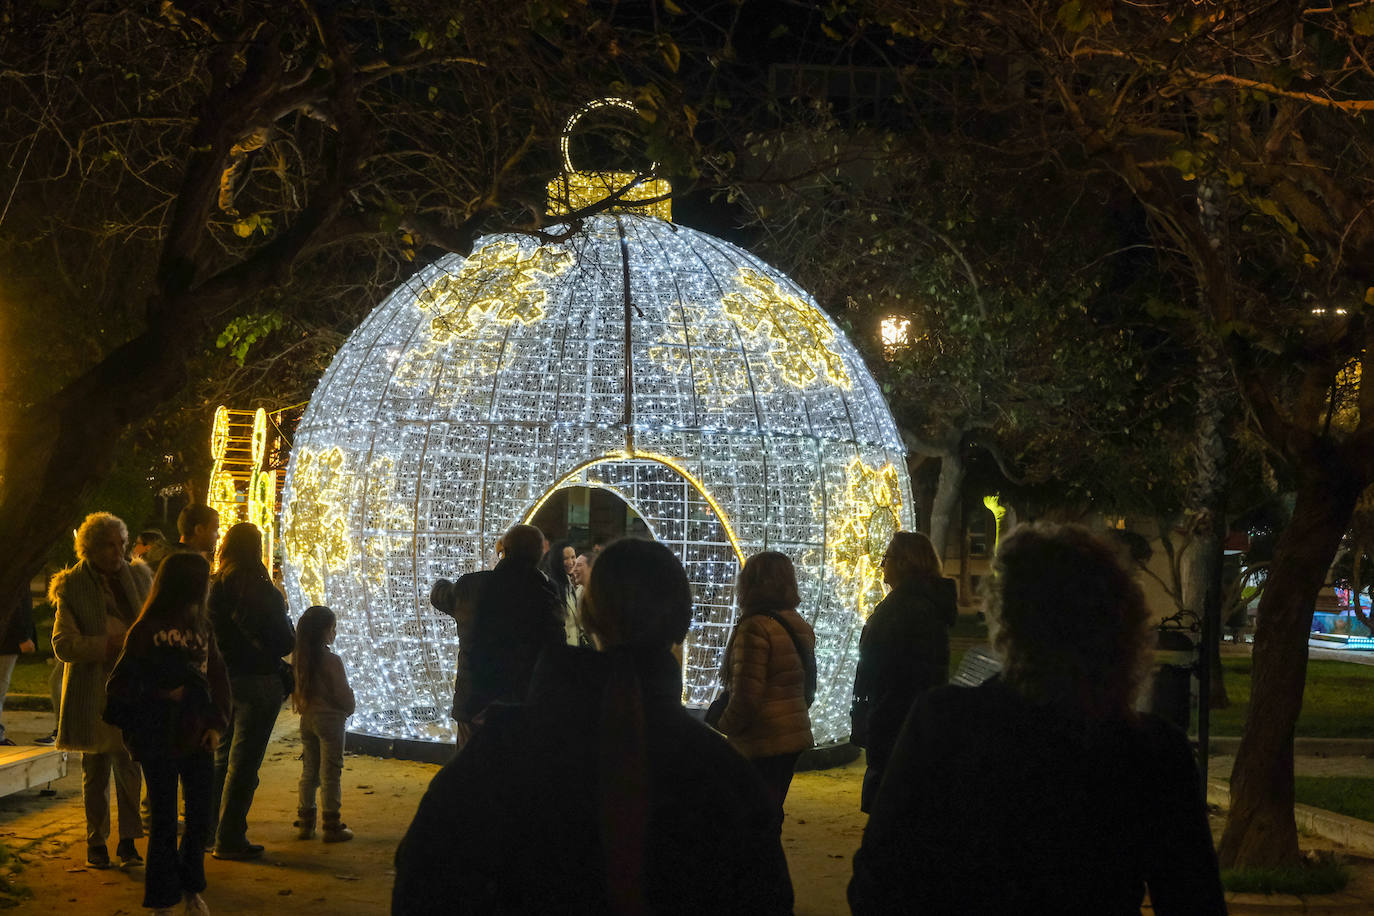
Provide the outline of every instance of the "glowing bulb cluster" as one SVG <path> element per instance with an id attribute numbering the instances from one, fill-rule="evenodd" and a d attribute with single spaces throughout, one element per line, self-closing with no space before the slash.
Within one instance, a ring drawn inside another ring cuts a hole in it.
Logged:
<path id="1" fill-rule="evenodd" d="M 545 244 L 515 234 L 483 238 L 468 259 L 449 256 L 421 270 L 376 309 L 341 347 L 297 428 L 282 517 L 286 586 L 294 610 L 322 602 L 338 614 L 337 649 L 345 659 L 358 701 L 354 732 L 417 740 L 452 740 L 448 718 L 457 643 L 452 622 L 427 604 L 432 581 L 492 565 L 494 540 L 510 525 L 530 518 L 558 489 L 597 486 L 620 495 L 682 560 L 695 592 L 694 620 L 684 648 L 684 702 L 703 707 L 715 696 L 725 640 L 737 616 L 733 585 L 742 559 L 764 549 L 784 551 L 798 566 L 802 613 L 817 631 L 819 692 L 811 714 L 819 743 L 844 740 L 859 630 L 881 591 L 877 566 L 892 530 L 912 525 L 903 445 L 876 385 L 851 344 L 801 288 L 751 255 L 721 240 L 642 213 L 606 213 L 588 219 L 566 242 Z"/>

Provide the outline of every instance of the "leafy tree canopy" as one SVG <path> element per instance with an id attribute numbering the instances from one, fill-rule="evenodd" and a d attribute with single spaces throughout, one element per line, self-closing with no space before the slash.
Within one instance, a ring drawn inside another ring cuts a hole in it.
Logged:
<path id="1" fill-rule="evenodd" d="M 698 119 L 687 85 L 707 86 L 731 19 L 685 12 L 676 4 L 613 5 L 554 0 L 517 4 L 494 2 L 301 3 L 89 0 L 61 3 L 0 2 L 0 154 L 7 165 L 0 203 L 0 299 L 6 307 L 0 334 L 9 360 L 0 376 L 0 520 L 15 577 L 32 569 L 47 544 L 64 537 L 95 481 L 108 475 L 116 459 L 142 451 L 142 474 L 180 476 L 203 473 L 204 407 L 225 399 L 279 406 L 303 400 L 338 341 L 385 289 L 444 250 L 464 251 L 485 231 L 548 232 L 545 185 L 559 170 L 558 138 L 569 114 L 590 99 L 614 94 L 634 100 L 636 116 L 589 124 L 592 149 L 639 163 L 654 159 L 689 186 L 701 154 L 694 136 Z"/>
<path id="2" fill-rule="evenodd" d="M 1052 490 L 1059 505 L 1094 504 L 1105 511 L 1155 511 L 1180 502 L 1179 415 L 1186 415 L 1188 353 L 1156 314 L 1178 293 L 1149 246 L 1138 209 L 1102 180 L 1084 177 L 1041 155 L 1033 158 L 1002 153 L 987 118 L 959 125 L 892 131 L 849 126 L 821 117 L 804 130 L 794 127 L 756 138 L 748 168 L 759 174 L 790 171 L 803 177 L 785 184 L 744 182 L 740 193 L 761 233 L 766 255 L 789 267 L 822 301 L 840 309 L 875 369 L 912 447 L 958 468 L 971 449 L 985 451 L 1003 467 L 1004 486 L 1043 496 Z M 879 323 L 890 316 L 911 322 L 906 347 L 883 348 Z M 840 161 L 832 167 L 803 168 L 812 149 Z"/>
<path id="3" fill-rule="evenodd" d="M 1195 452 L 1201 505 L 1213 513 L 1225 477 L 1203 459 L 1225 448 L 1227 379 L 1240 391 L 1242 417 L 1263 444 L 1281 483 L 1295 492 L 1291 517 L 1277 541 L 1258 614 L 1252 711 L 1232 775 L 1232 809 L 1220 851 L 1223 864 L 1270 866 L 1297 862 L 1298 844 L 1292 817 L 1292 732 L 1302 700 L 1307 635 L 1313 606 L 1361 493 L 1374 481 L 1374 387 L 1363 386 L 1374 284 L 1374 152 L 1367 113 L 1374 109 L 1374 27 L 1364 4 L 1155 0 L 1133 3 L 1090 0 L 1025 5 L 987 0 L 941 0 L 919 5 L 873 0 L 834 6 L 834 15 L 882 25 L 888 34 L 923 47 L 933 65 L 963 74 L 976 90 L 968 101 L 1007 120 L 1011 145 L 1074 161 L 1112 178 L 1142 206 L 1162 264 L 1178 278 L 1177 320 L 1191 322 L 1199 361 L 1199 422 Z M 913 81 L 926 67 L 893 63 Z"/>

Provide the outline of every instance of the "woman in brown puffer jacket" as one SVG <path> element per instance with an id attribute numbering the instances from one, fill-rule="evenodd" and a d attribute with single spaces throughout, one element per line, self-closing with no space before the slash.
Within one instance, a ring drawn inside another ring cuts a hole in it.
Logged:
<path id="1" fill-rule="evenodd" d="M 796 611 L 799 597 L 793 564 L 786 555 L 770 551 L 755 555 L 746 562 L 738 579 L 737 594 L 742 616 L 730 638 L 722 667 L 722 679 L 730 698 L 717 727 L 762 776 L 776 805 L 776 825 L 781 830 L 783 805 L 799 755 L 814 745 L 808 709 L 815 685 L 815 631 Z"/>

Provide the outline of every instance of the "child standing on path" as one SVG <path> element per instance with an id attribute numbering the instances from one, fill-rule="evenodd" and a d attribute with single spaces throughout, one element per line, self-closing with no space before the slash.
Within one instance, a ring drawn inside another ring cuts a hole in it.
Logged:
<path id="1" fill-rule="evenodd" d="M 323 838 L 326 843 L 351 840 L 354 834 L 340 819 L 342 765 L 345 721 L 355 711 L 355 700 L 341 659 L 329 649 L 336 636 L 336 618 L 330 608 L 316 605 L 306 610 L 297 625 L 295 660 L 296 684 L 292 703 L 299 714 L 303 750 L 299 803 L 298 838 L 308 839 L 314 836 L 316 821 L 316 789 L 320 790 L 323 813 Z"/>

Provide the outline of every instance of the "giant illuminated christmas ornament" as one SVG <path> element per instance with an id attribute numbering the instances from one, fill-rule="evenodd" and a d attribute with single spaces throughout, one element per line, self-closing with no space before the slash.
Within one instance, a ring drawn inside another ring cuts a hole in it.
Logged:
<path id="1" fill-rule="evenodd" d="M 804 291 L 771 267 L 726 241 L 671 223 L 663 200 L 667 185 L 616 173 L 570 172 L 551 186 L 555 213 L 620 192 L 616 209 L 588 218 L 566 242 L 545 243 L 517 234 L 483 237 L 466 258 L 451 254 L 422 269 L 378 306 L 344 344 L 322 379 L 296 431 L 283 506 L 285 582 L 294 610 L 325 603 L 338 614 L 337 643 L 358 699 L 351 732 L 394 739 L 451 742 L 450 704 L 455 664 L 455 625 L 427 603 L 432 581 L 492 565 L 495 539 L 512 524 L 528 520 L 561 488 L 597 486 L 617 493 L 681 559 L 694 589 L 694 618 L 683 651 L 685 704 L 705 708 L 720 689 L 718 674 L 728 635 L 738 615 L 733 585 L 742 561 L 760 550 L 780 550 L 795 560 L 803 614 L 816 630 L 819 691 L 811 713 L 818 744 L 845 740 L 858 638 L 866 615 L 882 594 L 880 560 L 892 532 L 912 525 L 904 447 L 878 388 L 850 342 Z"/>

